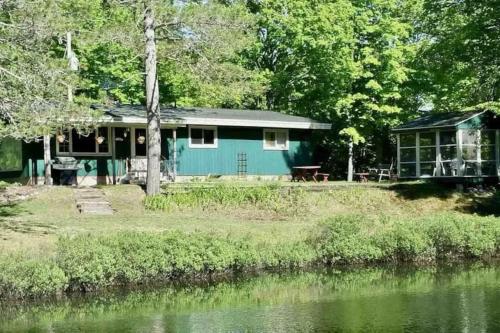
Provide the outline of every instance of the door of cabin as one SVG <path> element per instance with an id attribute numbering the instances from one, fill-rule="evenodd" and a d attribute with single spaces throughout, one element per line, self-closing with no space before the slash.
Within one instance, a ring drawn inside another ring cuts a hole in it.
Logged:
<path id="1" fill-rule="evenodd" d="M 131 133 L 131 157 L 129 165 L 129 172 L 134 174 L 137 177 L 145 179 L 147 174 L 147 153 L 146 130 L 145 128 L 132 128 Z M 168 141 L 167 139 L 172 137 L 172 130 L 161 129 L 161 136 L 162 140 L 161 145 L 161 162 L 162 164 L 160 169 L 162 173 L 161 179 L 165 180 L 169 179 L 170 175 L 169 167 Z"/>

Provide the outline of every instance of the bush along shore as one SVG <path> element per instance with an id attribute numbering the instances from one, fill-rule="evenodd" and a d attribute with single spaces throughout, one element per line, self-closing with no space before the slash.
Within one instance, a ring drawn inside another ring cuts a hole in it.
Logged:
<path id="1" fill-rule="evenodd" d="M 25 298 L 55 295 L 70 291 L 90 291 L 118 285 L 137 284 L 148 281 L 157 281 L 207 276 L 216 273 L 229 273 L 253 269 L 263 269 L 298 268 L 317 264 L 326 265 L 391 262 L 431 262 L 441 259 L 476 259 L 499 256 L 500 252 L 500 219 L 492 217 L 467 216 L 449 213 L 432 217 L 416 218 L 412 220 L 382 217 L 371 220 L 355 215 L 333 217 L 321 224 L 306 240 L 278 244 L 258 242 L 248 238 L 237 239 L 200 233 L 167 232 L 158 234 L 148 233 L 123 233 L 107 236 L 87 236 L 63 237 L 59 239 L 55 256 L 43 259 L 25 258 L 21 256 L 0 256 L 0 298 Z"/>

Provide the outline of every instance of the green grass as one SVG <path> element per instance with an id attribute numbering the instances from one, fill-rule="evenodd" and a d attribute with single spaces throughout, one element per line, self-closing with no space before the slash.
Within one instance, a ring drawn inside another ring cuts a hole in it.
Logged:
<path id="1" fill-rule="evenodd" d="M 72 189 L 59 187 L 41 190 L 35 198 L 18 204 L 5 206 L 0 211 L 0 265 L 7 267 L 0 275 L 0 294 L 19 297 L 59 293 L 68 288 L 85 290 L 125 283 L 136 283 L 151 279 L 161 279 L 231 271 L 246 268 L 261 268 L 294 267 L 320 262 L 328 264 L 391 261 L 433 261 L 440 258 L 478 258 L 498 255 L 500 243 L 500 226 L 496 193 L 463 194 L 435 185 L 416 183 L 368 186 L 339 184 L 292 188 L 274 183 L 246 184 L 242 187 L 229 184 L 176 185 L 166 191 L 173 193 L 146 200 L 143 191 L 137 186 L 107 186 L 102 188 L 116 212 L 113 216 L 81 215 L 76 209 Z"/>
<path id="2" fill-rule="evenodd" d="M 263 206 L 256 209 L 254 205 L 229 205 L 222 208 L 208 205 L 192 206 L 166 211 L 154 211 L 146 210 L 143 204 L 145 196 L 140 187 L 131 185 L 107 186 L 102 188 L 116 212 L 113 216 L 83 216 L 76 209 L 72 188 L 57 187 L 42 190 L 34 199 L 16 205 L 0 207 L 0 251 L 8 253 L 21 251 L 31 253 L 52 253 L 58 236 L 83 234 L 110 235 L 123 231 L 158 232 L 173 230 L 188 232 L 200 231 L 225 236 L 244 236 L 267 242 L 283 242 L 291 240 L 302 240 L 322 221 L 328 217 L 356 213 L 364 216 L 367 221 L 380 216 L 400 217 L 425 216 L 447 211 L 459 214 L 468 214 L 472 204 L 478 205 L 464 196 L 448 190 L 420 184 L 369 186 L 357 185 L 351 186 L 344 183 L 339 183 L 323 192 L 308 192 L 302 196 L 300 202 L 291 202 L 280 209 L 267 209 Z M 185 187 L 176 183 L 176 187 Z"/>

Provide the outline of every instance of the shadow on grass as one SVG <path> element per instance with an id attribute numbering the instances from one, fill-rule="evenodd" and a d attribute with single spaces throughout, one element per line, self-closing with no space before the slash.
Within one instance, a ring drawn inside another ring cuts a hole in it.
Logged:
<path id="1" fill-rule="evenodd" d="M 47 224 L 34 221 L 30 219 L 22 220 L 15 219 L 15 217 L 24 214 L 28 212 L 16 203 L 9 203 L 7 204 L 0 204 L 0 234 L 4 231 L 15 232 L 29 234 L 40 234 L 40 235 L 52 233 L 56 227 L 52 225 Z"/>
<path id="2" fill-rule="evenodd" d="M 465 195 L 459 199 L 460 206 L 457 210 L 464 213 L 476 214 L 482 216 L 491 216 L 500 217 L 500 192 L 496 191 L 489 191 L 481 193 L 470 193 Z"/>
<path id="3" fill-rule="evenodd" d="M 432 183 L 400 183 L 386 187 L 385 189 L 396 192 L 397 196 L 402 199 L 407 200 L 415 200 L 427 198 L 435 198 L 444 200 L 452 197 L 456 191 L 455 190 L 454 186 Z"/>
<path id="4" fill-rule="evenodd" d="M 24 212 L 24 210 L 20 208 L 18 204 L 14 203 L 10 203 L 6 204 L 0 204 L 0 220 L 2 220 L 7 217 L 12 217 L 20 214 Z"/>

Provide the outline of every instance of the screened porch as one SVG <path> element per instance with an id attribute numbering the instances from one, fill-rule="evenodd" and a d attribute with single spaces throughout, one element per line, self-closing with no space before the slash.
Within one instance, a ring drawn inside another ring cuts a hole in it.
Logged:
<path id="1" fill-rule="evenodd" d="M 404 178 L 452 177 L 495 177 L 499 175 L 499 145 L 500 131 L 495 129 L 444 129 L 442 130 L 429 130 L 415 131 L 397 134 L 398 167 L 399 177 Z"/>
<path id="2" fill-rule="evenodd" d="M 482 178 L 499 176 L 500 164 L 500 118 L 496 113 L 489 111 L 475 111 L 471 112 L 437 113 L 429 113 L 393 129 L 397 142 L 397 162 L 398 174 L 400 178 L 455 178 L 478 177 Z"/>

